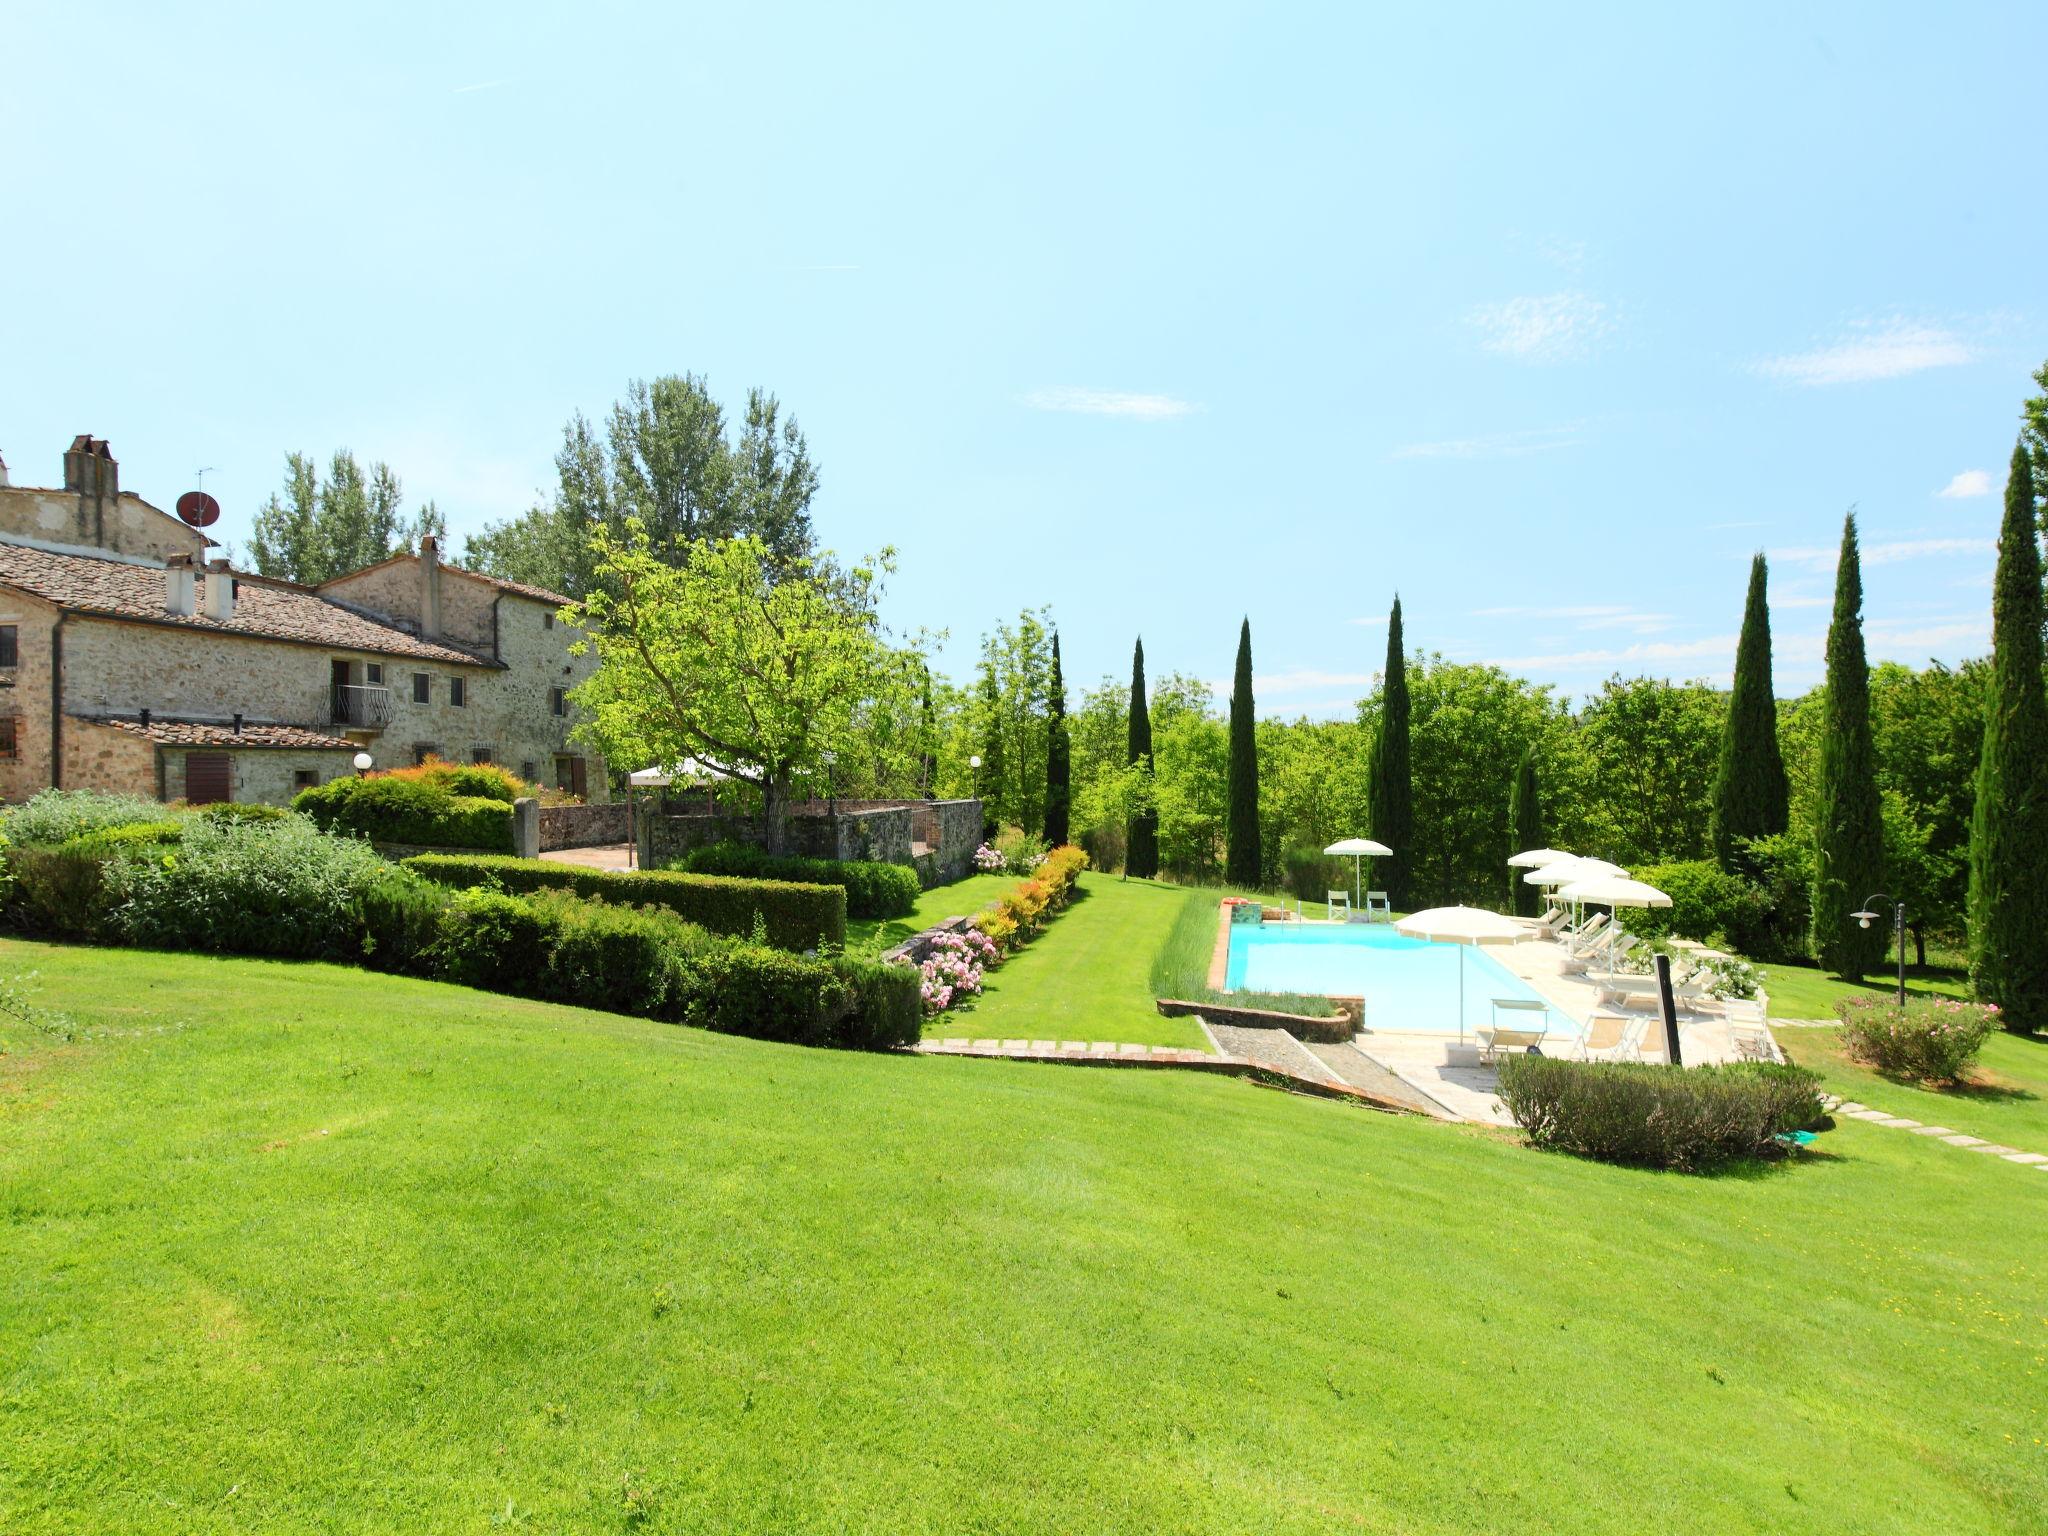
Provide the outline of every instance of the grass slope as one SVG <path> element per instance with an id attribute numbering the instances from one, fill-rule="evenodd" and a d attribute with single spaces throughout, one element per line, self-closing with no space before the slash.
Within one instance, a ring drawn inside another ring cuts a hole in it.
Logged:
<path id="1" fill-rule="evenodd" d="M 1819 1020 L 1836 1018 L 1835 1003 L 1850 996 L 1896 996 L 1896 971 L 1876 973 L 1860 982 L 1851 982 L 1827 973 L 1816 965 L 1773 962 L 1761 965 L 1772 1017 Z M 1907 988 L 1909 996 L 1969 997 L 1968 972 L 1956 967 L 1908 967 Z"/>
<path id="2" fill-rule="evenodd" d="M 0 974 L 39 967 L 44 1000 L 76 1017 L 75 1040 L 0 1019 L 0 1528 L 15 1533 L 538 1531 L 1214 1532 L 2036 1532 L 2048 1490 L 2043 1230 L 2048 1176 L 1854 1122 L 1822 1139 L 1833 1155 L 1770 1174 L 1705 1180 L 1630 1172 L 1529 1152 L 1498 1137 L 1188 1074 L 809 1052 L 328 967 L 4 944 Z"/>
<path id="3" fill-rule="evenodd" d="M 987 975 L 983 995 L 972 1004 L 928 1019 L 925 1038 L 1011 1038 L 1124 1042 L 1208 1049 L 1206 1040 L 1194 1019 L 1169 1019 L 1158 1014 L 1150 982 L 1152 960 L 1172 928 L 1185 896 L 1184 888 L 1157 881 L 1125 880 L 1094 872 L 1083 874 L 1076 898 L 1039 936 Z"/>
<path id="4" fill-rule="evenodd" d="M 876 954 L 948 918 L 975 914 L 1015 886 L 1021 877 L 1008 874 L 975 874 L 953 883 L 924 890 L 910 916 L 890 919 L 848 919 L 846 948 L 849 954 Z"/>
<path id="5" fill-rule="evenodd" d="M 2048 1155 L 2048 1039 L 1995 1032 L 1988 1037 L 1969 1081 L 1954 1089 L 1936 1090 L 1887 1078 L 1843 1054 L 1837 1028 L 1778 1029 L 1777 1038 L 1792 1061 L 1818 1071 L 1832 1092 L 1908 1117 Z"/>

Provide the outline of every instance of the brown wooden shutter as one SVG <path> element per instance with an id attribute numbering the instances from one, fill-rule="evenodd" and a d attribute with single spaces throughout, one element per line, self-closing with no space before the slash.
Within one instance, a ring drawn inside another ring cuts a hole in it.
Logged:
<path id="1" fill-rule="evenodd" d="M 229 801 L 232 797 L 232 757 L 223 753 L 191 753 L 186 756 L 186 799 L 189 804 L 198 805 Z"/>
<path id="2" fill-rule="evenodd" d="M 586 797 L 587 785 L 586 760 L 580 756 L 571 758 L 571 793 L 580 799 Z"/>

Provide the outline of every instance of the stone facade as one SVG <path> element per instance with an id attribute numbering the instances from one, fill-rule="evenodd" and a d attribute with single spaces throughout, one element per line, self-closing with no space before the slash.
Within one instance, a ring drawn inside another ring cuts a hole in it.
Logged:
<path id="1" fill-rule="evenodd" d="M 566 694 L 595 671 L 596 658 L 568 653 L 577 633 L 557 621 L 558 596 L 441 566 L 433 545 L 341 579 L 318 593 L 217 567 L 195 572 L 188 563 L 205 536 L 134 497 L 111 493 L 115 469 L 103 442 L 82 437 L 67 456 L 65 492 L 0 486 L 0 800 L 17 802 L 48 786 L 118 789 L 168 800 L 187 797 L 194 756 L 206 755 L 208 793 L 219 788 L 220 755 L 230 758 L 226 790 L 232 799 L 287 804 L 298 789 L 353 770 L 355 752 L 368 751 L 379 767 L 406 766 L 430 754 L 455 762 L 493 761 L 530 780 L 557 785 L 600 803 L 610 798 L 603 760 L 568 738 L 577 718 Z"/>

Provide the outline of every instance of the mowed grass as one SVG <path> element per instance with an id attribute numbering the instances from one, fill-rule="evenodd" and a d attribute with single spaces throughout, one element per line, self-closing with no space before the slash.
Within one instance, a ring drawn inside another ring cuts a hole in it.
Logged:
<path id="1" fill-rule="evenodd" d="M 1159 1015 L 1151 987 L 1152 959 L 1169 935 L 1186 895 L 1183 887 L 1089 871 L 1082 876 L 1075 898 L 1040 934 L 986 976 L 983 994 L 970 1004 L 929 1018 L 925 1038 L 1006 1039 L 1108 1041 L 1209 1049 L 1196 1021 Z"/>
<path id="2" fill-rule="evenodd" d="M 1847 1057 L 1842 1048 L 1839 1028 L 1779 1029 L 1775 1035 L 1790 1059 L 1819 1072 L 1830 1091 L 1894 1114 L 2048 1155 L 2048 1037 L 2025 1038 L 2003 1031 L 1990 1034 L 1966 1082 L 1953 1088 L 1937 1089 L 1890 1079 Z"/>
<path id="3" fill-rule="evenodd" d="M 1020 876 L 1008 874 L 975 874 L 955 883 L 924 890 L 910 916 L 887 919 L 848 919 L 846 948 L 849 954 L 877 954 L 948 918 L 971 915 L 983 909 L 1018 883 Z"/>
<path id="4" fill-rule="evenodd" d="M 1704 1179 L 1626 1171 L 1528 1151 L 1504 1138 L 1192 1074 L 803 1051 L 330 967 L 4 944 L 0 975 L 39 968 L 44 1000 L 74 1017 L 76 1039 L 0 1020 L 0 1529 L 15 1532 L 757 1531 L 990 1532 L 2037 1532 L 2048 1491 L 2047 1175 L 1854 1122 L 1820 1139 L 1826 1154 L 1765 1174 Z"/>
<path id="5" fill-rule="evenodd" d="M 1856 983 L 1825 973 L 1817 965 L 1774 962 L 1760 964 L 1773 1018 L 1819 1020 L 1836 1018 L 1836 1003 L 1851 996 L 1896 997 L 1896 970 L 1884 970 Z M 1967 972 L 1961 968 L 1940 966 L 1908 967 L 1907 990 L 1909 997 L 1966 997 L 1970 995 Z"/>

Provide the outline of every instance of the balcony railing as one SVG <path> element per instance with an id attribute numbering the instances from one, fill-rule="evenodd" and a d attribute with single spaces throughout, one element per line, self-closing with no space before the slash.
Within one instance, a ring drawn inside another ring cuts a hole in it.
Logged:
<path id="1" fill-rule="evenodd" d="M 387 687 L 334 684 L 332 688 L 332 722 L 337 725 L 360 730 L 381 731 L 388 725 L 391 717 L 391 693 Z"/>

